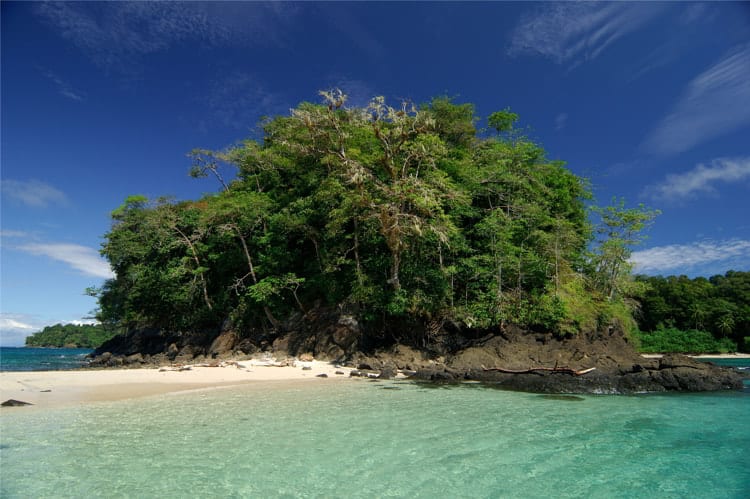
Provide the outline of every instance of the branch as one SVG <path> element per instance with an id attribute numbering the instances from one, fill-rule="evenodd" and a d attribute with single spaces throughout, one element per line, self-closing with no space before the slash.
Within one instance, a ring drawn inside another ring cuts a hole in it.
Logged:
<path id="1" fill-rule="evenodd" d="M 551 368 L 547 367 L 535 367 L 523 370 L 513 370 L 501 368 L 488 368 L 483 365 L 481 366 L 484 372 L 499 372 L 511 374 L 529 374 L 538 371 L 544 371 L 555 372 L 577 376 L 584 375 L 596 369 L 595 367 L 580 370 L 576 370 L 565 367 L 555 367 Z"/>

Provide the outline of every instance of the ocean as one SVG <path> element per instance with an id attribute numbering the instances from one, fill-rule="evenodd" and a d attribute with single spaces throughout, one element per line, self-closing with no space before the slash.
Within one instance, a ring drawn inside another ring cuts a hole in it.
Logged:
<path id="1" fill-rule="evenodd" d="M 0 371 L 35 371 L 76 369 L 86 365 L 86 356 L 94 350 L 88 349 L 54 348 L 0 347 Z"/>
<path id="2" fill-rule="evenodd" d="M 9 410 L 0 412 L 0 497 L 110 497 L 363 498 L 381 497 L 604 498 L 750 498 L 750 386 L 739 392 L 624 396 L 552 396 L 503 391 L 479 384 L 435 385 L 408 382 L 329 379 L 313 383 L 263 383 L 140 399 L 45 410 Z"/>

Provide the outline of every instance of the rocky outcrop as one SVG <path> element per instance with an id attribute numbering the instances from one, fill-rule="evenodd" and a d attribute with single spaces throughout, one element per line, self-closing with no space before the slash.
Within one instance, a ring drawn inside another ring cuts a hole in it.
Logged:
<path id="1" fill-rule="evenodd" d="M 489 338 L 480 344 L 458 352 L 441 365 L 423 367 L 414 375 L 415 379 L 438 381 L 452 381 L 475 380 L 490 383 L 500 388 L 541 393 L 616 393 L 620 394 L 673 391 L 709 391 L 739 389 L 743 387 L 742 375 L 737 371 L 694 360 L 684 355 L 671 354 L 659 359 L 646 359 L 639 355 L 620 332 L 610 331 L 604 333 L 582 334 L 575 338 L 563 340 L 557 339 L 550 335 L 530 334 L 519 331 L 509 331 L 499 336 Z M 514 370 L 531 372 L 509 373 Z"/>
<path id="2" fill-rule="evenodd" d="M 450 335 L 454 344 L 453 350 L 445 348 L 421 349 L 399 344 L 365 352 L 362 343 L 363 333 L 362 326 L 354 315 L 338 309 L 316 308 L 303 315 L 291 316 L 274 335 L 266 333 L 240 337 L 228 321 L 219 332 L 189 333 L 174 333 L 150 329 L 137 330 L 110 340 L 94 353 L 91 366 L 139 367 L 145 364 L 186 364 L 218 359 L 241 359 L 260 352 L 271 353 L 277 358 L 292 357 L 333 361 L 353 368 L 352 376 L 386 379 L 405 373 L 415 379 L 443 382 L 473 380 L 491 383 L 499 388 L 544 393 L 628 393 L 674 391 L 705 391 L 743 388 L 740 372 L 696 361 L 682 355 L 667 355 L 660 359 L 646 359 L 639 355 L 621 332 L 613 329 L 583 333 L 571 338 L 561 339 L 551 334 L 530 332 L 511 327 L 492 332 L 462 331 L 454 326 Z"/>

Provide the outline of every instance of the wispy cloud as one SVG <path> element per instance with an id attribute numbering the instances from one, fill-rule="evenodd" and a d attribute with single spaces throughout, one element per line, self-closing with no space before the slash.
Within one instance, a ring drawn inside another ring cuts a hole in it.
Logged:
<path id="1" fill-rule="evenodd" d="M 562 130 L 565 126 L 567 122 L 568 117 L 567 113 L 559 113 L 555 118 L 555 130 L 558 131 Z"/>
<path id="2" fill-rule="evenodd" d="M 702 3 L 694 2 L 696 3 L 687 3 L 683 11 L 679 17 L 679 22 L 685 26 L 698 22 L 704 21 L 715 17 L 715 12 L 712 5 L 704 2 Z"/>
<path id="3" fill-rule="evenodd" d="M 370 61 L 385 57 L 386 51 L 382 44 L 359 20 L 352 12 L 357 12 L 354 10 L 343 8 L 346 4 L 340 3 L 327 3 L 323 2 L 317 5 L 323 12 L 323 18 L 327 20 L 328 24 L 331 28 L 339 31 L 348 38 L 365 53 Z"/>
<path id="4" fill-rule="evenodd" d="M 630 256 L 636 272 L 651 274 L 679 271 L 683 273 L 692 273 L 705 275 L 720 273 L 730 269 L 739 270 L 750 270 L 750 240 L 731 239 L 722 241 L 702 241 L 690 244 L 661 246 L 635 252 Z"/>
<path id="5" fill-rule="evenodd" d="M 45 256 L 64 263 L 85 275 L 106 279 L 113 278 L 114 275 L 109 265 L 94 249 L 81 245 L 66 243 L 30 243 L 18 247 L 19 250 L 36 255 Z"/>
<path id="6" fill-rule="evenodd" d="M 663 182 L 646 187 L 644 194 L 653 198 L 669 200 L 680 200 L 704 193 L 712 193 L 716 191 L 715 184 L 737 182 L 750 179 L 750 157 L 732 159 L 724 158 L 713 160 L 709 166 L 699 164 L 691 170 L 684 173 L 667 175 Z"/>
<path id="7" fill-rule="evenodd" d="M 204 103 L 213 121 L 221 125 L 237 129 L 248 130 L 254 127 L 261 116 L 270 116 L 288 111 L 290 106 L 277 95 L 266 90 L 262 83 L 251 75 L 243 72 L 235 72 L 213 81 Z"/>
<path id="8" fill-rule="evenodd" d="M 139 61 L 142 56 L 166 50 L 176 44 L 192 40 L 211 46 L 218 46 L 223 44 L 255 42 L 266 43 L 278 40 L 277 27 L 287 21 L 296 8 L 291 6 L 262 3 L 230 2 L 215 3 L 211 2 L 44 2 L 36 6 L 36 13 L 89 57 L 97 65 L 108 70 L 120 73 L 131 73 L 139 71 Z"/>
<path id="9" fill-rule="evenodd" d="M 508 54 L 512 56 L 525 55 L 536 55 L 549 58 L 559 64 L 570 64 L 574 66 L 596 58 L 614 42 L 631 32 L 638 30 L 662 12 L 663 6 L 659 4 L 646 3 L 574 2 L 557 2 L 542 5 L 535 12 L 523 17 L 512 33 Z"/>
<path id="10" fill-rule="evenodd" d="M 23 231 L 11 230 L 0 230 L 0 238 L 27 238 L 31 236 L 29 233 Z"/>
<path id="11" fill-rule="evenodd" d="M 68 205 L 68 199 L 64 193 L 48 184 L 37 180 L 23 181 L 8 179 L 4 179 L 0 182 L 2 195 L 6 198 L 19 202 L 27 206 L 35 208 L 45 208 L 51 205 Z"/>
<path id="12" fill-rule="evenodd" d="M 750 44 L 737 47 L 724 56 L 721 60 L 691 81 L 680 99 L 672 110 L 661 122 L 644 142 L 642 147 L 646 152 L 666 155 L 684 152 L 701 143 L 737 129 L 750 123 Z"/>
<path id="13" fill-rule="evenodd" d="M 42 70 L 43 75 L 55 84 L 59 94 L 69 99 L 80 102 L 86 99 L 85 93 L 76 90 L 67 82 L 62 79 L 54 72 L 47 70 Z"/>

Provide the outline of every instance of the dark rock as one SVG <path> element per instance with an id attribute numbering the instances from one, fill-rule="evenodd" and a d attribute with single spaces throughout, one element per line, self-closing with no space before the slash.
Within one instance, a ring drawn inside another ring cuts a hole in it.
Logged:
<path id="1" fill-rule="evenodd" d="M 342 371 L 338 370 L 334 372 L 336 373 L 334 374 L 339 375 L 344 375 L 346 374 Z"/>
<path id="2" fill-rule="evenodd" d="M 35 405 L 34 404 L 23 401 L 21 401 L 13 399 L 8 399 L 0 404 L 0 406 L 7 407 L 17 407 L 22 406 Z"/>
<path id="3" fill-rule="evenodd" d="M 303 371 L 307 371 L 312 370 L 312 367 L 310 366 L 303 366 L 302 369 Z"/>
<path id="4" fill-rule="evenodd" d="M 413 377 L 413 378 L 421 380 L 438 381 L 456 381 L 463 378 L 463 376 L 456 377 L 456 371 L 450 371 L 443 368 L 424 368 L 417 370 Z"/>
<path id="5" fill-rule="evenodd" d="M 238 341 L 238 337 L 236 333 L 231 331 L 221 333 L 221 334 L 214 339 L 211 344 L 208 352 L 213 358 L 224 357 L 231 355 Z"/>
<path id="6" fill-rule="evenodd" d="M 742 387 L 742 376 L 738 371 L 698 362 L 682 355 L 666 355 L 661 359 L 645 359 L 636 352 L 620 326 L 605 327 L 597 331 L 583 331 L 576 335 L 564 338 L 540 331 L 527 331 L 505 323 L 502 328 L 479 330 L 446 320 L 429 338 L 429 343 L 422 348 L 392 343 L 388 338 L 403 338 L 412 345 L 423 344 L 426 329 L 418 319 L 375 325 L 361 321 L 356 307 L 323 307 L 316 305 L 305 313 L 295 313 L 271 330 L 263 326 L 243 332 L 244 339 L 240 340 L 229 321 L 222 325 L 221 331 L 178 332 L 147 328 L 131 331 L 110 340 L 95 351 L 90 366 L 140 365 L 145 362 L 164 364 L 221 356 L 270 351 L 278 358 L 310 352 L 317 358 L 334 361 L 354 368 L 351 377 L 393 377 L 399 370 L 419 379 L 442 381 L 480 380 L 502 388 L 545 393 L 622 393 L 738 389 Z M 486 371 L 484 367 L 523 371 L 533 368 L 565 368 L 566 372 L 535 371 L 523 374 Z M 578 377 L 570 372 L 591 369 L 596 369 Z"/>
<path id="7" fill-rule="evenodd" d="M 124 363 L 129 365 L 138 364 L 143 364 L 144 360 L 142 354 L 138 353 L 125 357 L 127 358 L 124 359 Z"/>
<path id="8" fill-rule="evenodd" d="M 326 373 L 322 373 L 317 375 L 316 376 L 316 377 L 323 378 L 328 378 L 328 375 Z"/>
<path id="9" fill-rule="evenodd" d="M 258 347 L 252 340 L 248 338 L 243 338 L 245 339 L 240 340 L 236 346 L 235 345 L 235 350 L 238 350 L 244 354 L 251 355 L 259 351 Z"/>

